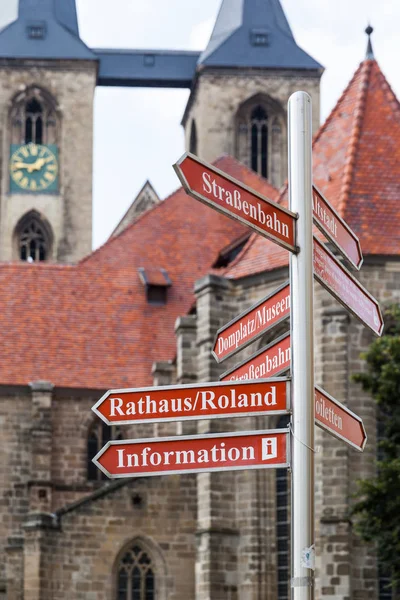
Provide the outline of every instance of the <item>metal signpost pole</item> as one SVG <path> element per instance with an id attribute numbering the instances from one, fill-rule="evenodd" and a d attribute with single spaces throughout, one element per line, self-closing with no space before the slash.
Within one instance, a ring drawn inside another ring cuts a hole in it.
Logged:
<path id="1" fill-rule="evenodd" d="M 314 353 L 313 330 L 313 247 L 312 224 L 312 157 L 311 98 L 306 92 L 296 92 L 290 97 L 288 105 L 289 153 L 289 202 L 290 210 L 298 213 L 297 232 L 296 242 L 299 249 L 298 254 L 292 254 L 290 259 L 292 366 L 292 459 L 291 540 L 292 544 L 291 595 L 292 600 L 314 600 L 314 537 L 314 418 Z"/>

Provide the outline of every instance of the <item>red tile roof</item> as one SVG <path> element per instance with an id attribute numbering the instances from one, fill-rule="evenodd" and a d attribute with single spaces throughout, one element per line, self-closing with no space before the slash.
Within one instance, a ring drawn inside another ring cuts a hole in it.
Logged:
<path id="1" fill-rule="evenodd" d="M 359 238 L 364 255 L 400 255 L 400 105 L 375 60 L 365 60 L 360 65 L 332 112 L 315 137 L 313 145 L 313 170 L 314 182 Z M 270 242 L 254 235 L 240 254 L 225 272 L 227 277 L 237 278 L 281 267 L 288 263 L 288 254 Z M 284 203 L 285 198 L 283 193 L 280 200 Z"/>
<path id="2" fill-rule="evenodd" d="M 189 197 L 180 188 L 163 202 L 141 216 L 131 225 L 75 266 L 19 263 L 0 263 L 0 321 L 1 339 L 0 384 L 23 385 L 35 380 L 48 380 L 60 387 L 104 389 L 152 384 L 151 367 L 154 360 L 169 360 L 175 353 L 174 323 L 177 317 L 187 312 L 192 304 L 194 282 L 208 272 L 220 249 L 245 232 L 244 226 L 218 213 Z M 172 282 L 165 307 L 147 304 L 145 290 L 138 273 L 139 266 L 152 273 L 154 269 L 165 268 Z M 215 165 L 264 194 L 276 194 L 276 190 L 254 173 L 230 157 L 222 157 Z"/>

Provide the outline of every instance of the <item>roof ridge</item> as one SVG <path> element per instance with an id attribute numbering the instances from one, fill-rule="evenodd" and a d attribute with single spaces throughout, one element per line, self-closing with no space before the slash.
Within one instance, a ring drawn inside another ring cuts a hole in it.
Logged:
<path id="1" fill-rule="evenodd" d="M 363 65 L 364 61 L 362 61 L 357 69 L 353 75 L 329 114 L 322 125 L 320 126 L 313 139 L 312 146 L 314 146 L 319 140 L 321 136 L 325 131 L 330 124 L 339 106 L 347 94 L 350 88 L 357 76 Z"/>
<path id="2" fill-rule="evenodd" d="M 87 255 L 80 260 L 77 264 L 82 264 L 89 260 L 95 255 L 101 251 L 106 246 L 112 243 L 123 235 L 139 222 L 148 216 L 150 213 L 164 205 L 164 203 L 181 190 L 183 190 L 182 185 L 175 190 L 169 194 L 166 198 L 147 210 L 141 214 L 136 218 L 124 229 L 116 235 L 112 236 L 112 234 L 106 239 L 104 243 Z"/>
<path id="3" fill-rule="evenodd" d="M 223 270 L 222 270 L 221 274 L 226 275 L 230 270 L 232 268 L 247 254 L 250 249 L 254 244 L 258 236 L 256 233 L 252 233 L 242 249 L 231 263 Z"/>
<path id="4" fill-rule="evenodd" d="M 364 118 L 367 94 L 368 90 L 368 81 L 370 76 L 373 60 L 367 59 L 360 64 L 360 80 L 358 88 L 358 96 L 356 100 L 353 116 L 353 125 L 348 146 L 344 167 L 342 187 L 339 196 L 337 208 L 339 214 L 343 217 L 346 204 L 349 197 L 354 172 L 355 162 L 361 134 L 362 123 Z"/>

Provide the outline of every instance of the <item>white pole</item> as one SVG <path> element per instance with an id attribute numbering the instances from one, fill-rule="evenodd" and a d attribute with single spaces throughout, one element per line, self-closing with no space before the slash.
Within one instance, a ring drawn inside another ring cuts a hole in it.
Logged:
<path id="1" fill-rule="evenodd" d="M 297 226 L 297 245 L 300 252 L 291 255 L 290 266 L 291 308 L 291 357 L 292 379 L 292 458 L 291 539 L 292 547 L 291 586 L 291 600 L 314 600 L 314 594 L 314 436 L 314 368 L 313 313 L 313 267 L 312 212 L 312 161 L 311 98 L 306 92 L 296 92 L 290 97 L 288 105 L 289 191 L 289 208 L 299 215 Z"/>

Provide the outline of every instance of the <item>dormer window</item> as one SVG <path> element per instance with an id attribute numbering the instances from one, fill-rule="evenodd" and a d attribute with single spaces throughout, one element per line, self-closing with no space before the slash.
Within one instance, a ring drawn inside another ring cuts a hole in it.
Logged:
<path id="1" fill-rule="evenodd" d="M 144 268 L 140 267 L 138 271 L 140 279 L 144 285 L 148 304 L 159 306 L 167 304 L 168 288 L 173 284 L 170 279 L 166 270 L 162 268 Z"/>
<path id="2" fill-rule="evenodd" d="M 46 36 L 46 23 L 41 21 L 36 21 L 38 22 L 34 22 L 28 23 L 26 31 L 27 31 L 27 37 L 30 39 L 44 39 Z"/>
<path id="3" fill-rule="evenodd" d="M 252 29 L 250 32 L 250 40 L 252 45 L 255 46 L 268 46 L 269 44 L 269 33 L 267 30 L 263 29 Z"/>

